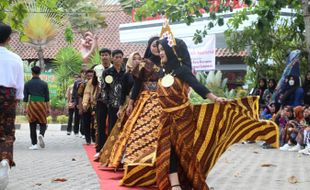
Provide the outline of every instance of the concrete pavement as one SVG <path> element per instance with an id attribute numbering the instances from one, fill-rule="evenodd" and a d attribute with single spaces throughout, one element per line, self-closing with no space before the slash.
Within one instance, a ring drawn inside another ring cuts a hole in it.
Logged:
<path id="1" fill-rule="evenodd" d="M 16 131 L 16 139 L 14 147 L 14 159 L 16 163 L 16 167 L 11 170 L 10 175 L 10 181 L 7 190 L 99 190 L 99 185 L 98 178 L 90 164 L 82 145 L 86 140 L 73 135 L 67 136 L 65 131 L 61 131 L 57 126 L 50 126 L 46 132 L 44 140 L 46 146 L 44 149 L 34 150 L 29 150 L 28 148 L 31 144 L 28 126 L 22 125 L 21 129 Z M 68 180 L 63 182 L 53 182 L 58 179 L 61 181 L 63 179 Z"/>
<path id="2" fill-rule="evenodd" d="M 85 152 L 82 145 L 86 140 L 73 136 L 67 136 L 65 131 L 60 131 L 60 126 L 50 126 L 47 131 L 45 136 L 46 148 L 37 150 L 28 150 L 30 143 L 29 130 L 27 126 L 22 125 L 21 129 L 16 131 L 15 151 L 14 155 L 17 166 L 11 170 L 10 177 L 10 182 L 7 190 L 82 190 L 99 190 L 99 183 L 96 175 L 86 156 Z M 237 144 L 224 153 L 207 178 L 208 184 L 216 190 L 306 190 L 310 189 L 310 156 L 299 155 L 297 152 L 284 152 L 273 149 L 262 149 L 256 144 Z M 68 180 L 64 182 L 53 182 L 56 178 Z M 293 180 L 289 182 L 290 176 Z M 295 180 L 298 183 L 291 183 Z"/>

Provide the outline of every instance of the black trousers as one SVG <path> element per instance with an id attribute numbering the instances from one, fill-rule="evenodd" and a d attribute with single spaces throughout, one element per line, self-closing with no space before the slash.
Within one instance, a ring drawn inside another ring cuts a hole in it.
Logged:
<path id="1" fill-rule="evenodd" d="M 176 173 L 177 171 L 179 162 L 178 157 L 174 149 L 175 148 L 171 146 L 170 159 L 169 173 L 171 174 L 172 173 Z"/>
<path id="2" fill-rule="evenodd" d="M 37 135 L 36 131 L 37 125 L 39 123 L 35 122 L 32 122 L 34 123 L 30 123 L 30 134 L 32 145 L 38 144 L 37 143 Z M 44 138 L 44 136 L 47 126 L 46 124 L 39 124 L 40 126 L 40 136 L 41 134 Z"/>
<path id="3" fill-rule="evenodd" d="M 67 132 L 71 132 L 72 130 L 73 116 L 74 116 L 75 108 L 69 108 L 68 113 L 68 119 Z"/>
<path id="4" fill-rule="evenodd" d="M 75 108 L 74 111 L 74 133 L 77 134 L 79 133 L 79 131 L 80 129 L 80 132 L 83 136 L 84 135 L 84 131 L 82 125 L 82 120 L 80 115 L 79 114 L 79 109 Z"/>
<path id="5" fill-rule="evenodd" d="M 96 110 L 97 128 L 97 132 L 98 136 L 96 150 L 97 153 L 100 152 L 100 151 L 104 145 L 107 139 L 106 130 L 106 121 L 108 113 L 108 109 L 107 104 L 106 104 L 101 101 L 97 101 Z"/>
<path id="6" fill-rule="evenodd" d="M 92 117 L 93 117 L 92 114 L 92 110 L 90 109 L 85 112 L 84 112 L 82 116 L 83 120 L 82 125 L 84 130 L 86 143 L 90 144 L 92 140 L 94 143 L 95 141 L 95 129 L 91 128 L 92 120 L 93 122 Z"/>
<path id="7" fill-rule="evenodd" d="M 109 107 L 108 110 L 108 125 L 109 123 L 108 130 L 108 135 L 110 134 L 118 118 L 117 115 L 117 111 L 118 113 L 119 108 Z"/>

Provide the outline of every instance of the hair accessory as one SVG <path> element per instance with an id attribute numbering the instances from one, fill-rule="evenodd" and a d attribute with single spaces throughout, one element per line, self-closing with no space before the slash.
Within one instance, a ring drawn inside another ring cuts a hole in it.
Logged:
<path id="1" fill-rule="evenodd" d="M 160 39 L 167 38 L 168 44 L 171 47 L 176 46 L 176 41 L 169 25 L 168 19 L 165 19 L 165 20 L 162 27 L 160 35 Z"/>

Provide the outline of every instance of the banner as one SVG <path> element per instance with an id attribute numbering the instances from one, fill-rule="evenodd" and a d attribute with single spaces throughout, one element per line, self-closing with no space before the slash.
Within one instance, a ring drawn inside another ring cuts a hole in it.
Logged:
<path id="1" fill-rule="evenodd" d="M 216 44 L 216 39 L 215 35 L 209 35 L 204 38 L 203 39 L 202 43 L 196 44 L 193 43 L 192 37 L 182 38 L 187 45 L 191 57 L 192 63 L 192 67 L 193 71 L 206 71 L 215 70 L 215 57 L 216 49 L 215 42 Z"/>

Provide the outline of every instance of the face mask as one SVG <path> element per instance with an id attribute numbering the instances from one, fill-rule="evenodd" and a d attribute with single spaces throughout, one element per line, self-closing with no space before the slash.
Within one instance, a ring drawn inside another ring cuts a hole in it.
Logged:
<path id="1" fill-rule="evenodd" d="M 289 80 L 289 85 L 292 86 L 294 85 L 294 80 Z"/>

